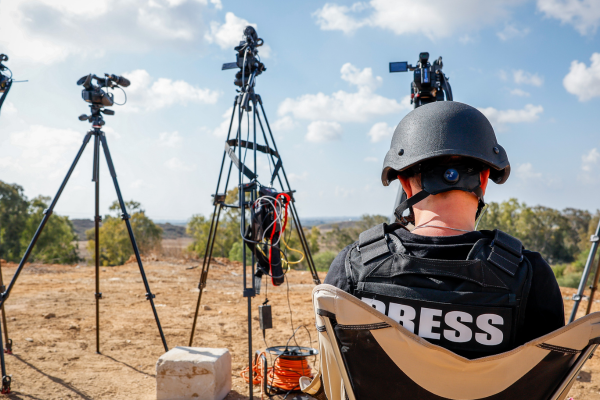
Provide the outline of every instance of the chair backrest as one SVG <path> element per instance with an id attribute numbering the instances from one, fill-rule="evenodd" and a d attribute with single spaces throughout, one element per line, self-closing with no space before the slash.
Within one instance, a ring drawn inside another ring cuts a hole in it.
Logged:
<path id="1" fill-rule="evenodd" d="M 578 372 L 600 342 L 600 313 L 591 314 L 567 326 L 505 353 L 469 360 L 441 347 L 434 345 L 405 329 L 400 324 L 349 294 L 330 285 L 319 285 L 313 291 L 313 299 L 319 336 L 321 357 L 321 378 L 328 400 L 362 400 L 390 398 L 412 398 L 426 400 L 452 399 L 457 400 L 477 399 L 498 400 L 521 398 L 531 400 L 561 400 L 565 398 Z"/>

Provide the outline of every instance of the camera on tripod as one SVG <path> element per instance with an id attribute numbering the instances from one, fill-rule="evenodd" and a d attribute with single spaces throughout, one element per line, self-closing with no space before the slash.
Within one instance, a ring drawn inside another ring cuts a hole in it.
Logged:
<path id="1" fill-rule="evenodd" d="M 234 48 L 238 52 L 236 55 L 236 62 L 223 64 L 222 70 L 238 68 L 241 70 L 236 73 L 235 85 L 242 87 L 247 85 L 254 86 L 254 78 L 267 69 L 260 59 L 257 48 L 264 44 L 264 40 L 258 37 L 256 31 L 252 26 L 247 26 L 244 31 L 244 40 L 240 41 L 240 44 Z"/>
<path id="2" fill-rule="evenodd" d="M 105 74 L 104 78 L 91 74 L 90 74 L 81 78 L 77 81 L 77 85 L 83 85 L 84 89 L 82 91 L 82 97 L 85 101 L 102 107 L 114 105 L 114 97 L 112 93 L 105 92 L 101 87 L 112 88 L 128 87 L 130 85 L 130 81 L 123 77 L 112 74 Z M 97 80 L 98 85 L 93 84 L 92 80 Z"/>
<path id="3" fill-rule="evenodd" d="M 114 103 L 114 95 L 101 88 L 117 88 L 126 92 L 121 88 L 130 86 L 130 81 L 124 77 L 106 73 L 104 78 L 92 74 L 88 74 L 77 81 L 77 85 L 81 85 L 85 88 L 82 91 L 82 97 L 86 102 L 91 103 L 90 106 L 92 113 L 90 116 L 83 114 L 79 116 L 79 120 L 92 122 L 94 127 L 98 127 L 104 124 L 101 113 L 108 115 L 115 115 L 114 110 L 107 110 L 101 108 L 111 106 L 115 104 L 122 105 L 126 103 Z M 93 80 L 97 81 L 97 85 L 93 84 Z"/>
<path id="4" fill-rule="evenodd" d="M 8 56 L 4 54 L 0 54 L 0 93 L 3 93 L 8 90 L 9 87 L 12 80 L 12 79 L 11 75 L 7 75 L 5 71 L 11 71 L 6 66 L 1 63 L 9 60 Z"/>
<path id="5" fill-rule="evenodd" d="M 414 108 L 436 101 L 453 100 L 452 91 L 449 82 L 449 78 L 442 72 L 443 64 L 441 56 L 431 64 L 429 61 L 429 52 L 423 52 L 419 54 L 419 60 L 416 66 L 411 65 L 406 62 L 390 62 L 389 67 L 390 73 L 401 72 L 414 71 L 414 78 L 411 84 L 411 104 L 414 104 Z"/>

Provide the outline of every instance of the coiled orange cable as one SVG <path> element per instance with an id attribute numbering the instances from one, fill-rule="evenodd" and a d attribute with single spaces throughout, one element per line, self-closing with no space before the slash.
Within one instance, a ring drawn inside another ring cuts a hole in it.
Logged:
<path id="1" fill-rule="evenodd" d="M 299 390 L 300 388 L 299 381 L 302 376 L 313 378 L 310 366 L 306 358 L 296 359 L 292 359 L 277 357 L 274 362 L 274 366 L 267 369 L 267 384 L 272 387 L 286 391 Z M 264 378 L 262 373 L 263 369 L 261 354 L 266 356 L 266 352 L 262 352 L 256 359 L 252 367 L 253 381 L 254 386 L 262 383 Z M 248 372 L 250 367 L 246 367 L 240 374 L 245 381 L 249 382 Z"/>

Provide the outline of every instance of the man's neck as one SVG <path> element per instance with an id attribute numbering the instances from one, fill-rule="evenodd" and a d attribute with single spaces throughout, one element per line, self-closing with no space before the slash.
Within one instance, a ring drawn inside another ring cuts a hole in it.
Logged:
<path id="1" fill-rule="evenodd" d="M 467 231 L 473 231 L 475 224 L 475 216 L 477 209 L 477 199 L 470 193 L 456 191 L 452 191 L 440 195 L 430 196 L 413 207 L 415 215 L 415 228 L 412 233 L 424 236 L 453 236 L 463 234 Z"/>

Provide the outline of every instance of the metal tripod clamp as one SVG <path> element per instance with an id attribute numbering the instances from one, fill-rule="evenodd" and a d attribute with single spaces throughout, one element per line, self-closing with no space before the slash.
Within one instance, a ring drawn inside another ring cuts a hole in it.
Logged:
<path id="1" fill-rule="evenodd" d="M 130 219 L 130 215 L 126 213 L 125 213 L 121 214 L 122 221 L 123 220 L 128 220 Z"/>
<path id="2" fill-rule="evenodd" d="M 154 299 L 156 296 L 154 294 L 150 293 L 146 293 L 146 300 Z"/>
<path id="3" fill-rule="evenodd" d="M 10 394 L 11 392 L 11 375 L 7 375 L 9 376 L 3 376 L 2 381 L 2 388 L 0 392 L 2 394 Z"/>
<path id="4" fill-rule="evenodd" d="M 99 293 L 95 293 L 95 298 L 98 299 L 102 299 L 103 297 L 101 292 Z"/>

